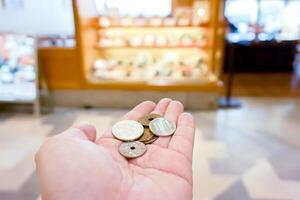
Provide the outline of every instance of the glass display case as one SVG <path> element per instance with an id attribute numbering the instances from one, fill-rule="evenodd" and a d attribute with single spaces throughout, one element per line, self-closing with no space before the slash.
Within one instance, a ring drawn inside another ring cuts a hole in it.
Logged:
<path id="1" fill-rule="evenodd" d="M 36 51 L 37 47 L 35 38 L 31 36 L 20 34 L 6 34 L 2 33 L 0 36 L 0 103 L 32 103 L 34 106 L 34 110 L 35 114 L 39 114 L 39 100 L 38 79 L 37 58 Z"/>
<path id="2" fill-rule="evenodd" d="M 222 86 L 219 76 L 223 54 L 223 44 L 225 25 L 222 9 L 224 2 L 216 0 L 207 0 L 195 1 L 188 5 L 181 5 L 176 1 L 167 0 L 160 2 L 161 6 L 159 8 L 156 1 L 151 2 L 131 0 L 127 5 L 117 0 L 113 1 L 99 0 L 94 1 L 94 15 L 90 14 L 80 1 L 74 0 L 74 6 L 77 41 L 87 87 L 106 88 L 151 89 L 158 90 L 162 88 L 184 90 L 191 88 L 201 90 L 207 88 L 218 89 Z M 139 5 L 133 8 L 132 4 Z"/>
<path id="3" fill-rule="evenodd" d="M 35 39 L 31 37 L 23 35 L 9 34 L 1 34 L 0 37 L 0 101 L 34 101 L 36 97 L 36 66 L 36 60 L 35 54 L 36 52 Z"/>

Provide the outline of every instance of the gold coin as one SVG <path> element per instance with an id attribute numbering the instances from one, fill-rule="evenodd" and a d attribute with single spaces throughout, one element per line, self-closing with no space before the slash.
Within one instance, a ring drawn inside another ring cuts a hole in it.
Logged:
<path id="1" fill-rule="evenodd" d="M 146 115 L 138 119 L 138 122 L 142 124 L 144 126 L 149 126 L 150 122 L 155 119 L 158 118 L 162 117 L 161 116 L 157 114 L 149 114 L 147 115 Z"/>
<path id="2" fill-rule="evenodd" d="M 138 139 L 138 141 L 143 142 L 143 143 L 148 141 L 152 139 L 154 136 L 154 135 L 150 130 L 148 127 L 144 127 L 144 131 L 142 136 Z"/>
<path id="3" fill-rule="evenodd" d="M 159 138 L 158 136 L 154 135 L 153 138 L 147 141 L 143 142 L 145 144 L 151 144 Z"/>

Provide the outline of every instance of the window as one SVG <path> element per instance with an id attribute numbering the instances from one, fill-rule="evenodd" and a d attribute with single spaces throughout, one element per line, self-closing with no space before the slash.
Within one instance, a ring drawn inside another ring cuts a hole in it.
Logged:
<path id="1" fill-rule="evenodd" d="M 23 8 L 23 4 L 24 4 L 23 0 L 1 0 L 0 3 L 4 10 L 9 11 L 13 11 L 18 10 Z"/>
<path id="2" fill-rule="evenodd" d="M 257 17 L 258 5 L 256 0 L 227 0 L 225 6 L 225 15 L 228 19 L 231 22 L 235 24 L 244 23 L 254 23 L 257 21 Z"/>
<path id="3" fill-rule="evenodd" d="M 265 34 L 264 38 L 271 39 L 279 35 L 291 36 L 299 38 L 300 32 L 300 1 L 298 0 L 234 0 L 227 0 L 225 7 L 225 15 L 233 28 L 234 26 L 237 30 L 236 32 L 245 34 L 248 33 L 255 33 L 259 36 Z"/>
<path id="4" fill-rule="evenodd" d="M 260 1 L 259 6 L 259 15 L 257 21 L 257 23 L 263 26 L 264 26 L 264 31 L 267 33 L 274 33 L 279 32 L 282 26 L 283 22 L 283 13 L 285 6 L 285 2 L 281 0 L 274 0 L 270 1 Z"/>

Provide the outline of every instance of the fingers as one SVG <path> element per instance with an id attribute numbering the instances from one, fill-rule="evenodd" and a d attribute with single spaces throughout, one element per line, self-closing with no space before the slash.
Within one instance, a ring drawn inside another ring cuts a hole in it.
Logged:
<path id="1" fill-rule="evenodd" d="M 184 108 L 182 103 L 178 101 L 172 101 L 167 108 L 166 112 L 164 116 L 167 119 L 172 121 L 176 123 L 179 116 L 182 112 L 183 112 Z"/>
<path id="2" fill-rule="evenodd" d="M 164 117 L 169 120 L 173 121 L 173 122 L 177 123 L 177 120 L 180 114 L 183 112 L 184 108 L 181 102 L 177 101 L 171 101 L 168 105 L 166 109 Z M 171 137 L 172 136 L 167 136 L 169 137 L 160 137 L 153 143 L 163 147 L 167 148 Z"/>
<path id="3" fill-rule="evenodd" d="M 89 140 L 93 142 L 95 141 L 96 137 L 96 129 L 93 125 L 86 123 L 79 123 L 81 124 L 76 124 L 71 127 L 65 131 L 58 135 L 56 136 L 59 137 L 65 137 L 81 139 L 85 140 Z"/>
<path id="4" fill-rule="evenodd" d="M 124 116 L 123 115 L 122 120 L 136 120 L 141 117 L 145 115 L 150 113 L 155 108 L 156 104 L 154 102 L 150 101 L 144 101 L 135 107 L 129 112 Z"/>
<path id="5" fill-rule="evenodd" d="M 193 149 L 194 143 L 195 129 L 195 125 L 193 117 L 190 113 L 183 113 L 178 117 L 177 129 L 170 141 L 168 148 L 172 150 L 176 151 L 184 155 L 190 160 L 192 160 Z"/>
<path id="6" fill-rule="evenodd" d="M 152 112 L 156 105 L 154 102 L 148 101 L 144 101 L 135 107 L 121 118 L 121 120 L 136 120 L 141 117 Z M 106 131 L 100 139 L 103 138 L 112 138 L 113 136 L 111 132 L 111 130 L 107 131 Z"/>
<path id="7" fill-rule="evenodd" d="M 166 110 L 169 104 L 172 100 L 168 98 L 164 98 L 160 100 L 153 111 L 150 113 L 157 114 L 163 116 L 164 116 Z"/>

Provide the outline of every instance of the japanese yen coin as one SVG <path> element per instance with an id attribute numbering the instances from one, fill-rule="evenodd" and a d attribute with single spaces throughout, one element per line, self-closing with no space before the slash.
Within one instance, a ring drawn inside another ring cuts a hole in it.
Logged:
<path id="1" fill-rule="evenodd" d="M 135 142 L 126 142 L 122 143 L 119 147 L 119 153 L 125 157 L 128 158 L 136 158 L 141 156 L 145 153 L 147 149 L 146 145 L 141 142 L 137 141 L 133 141 Z"/>
<path id="2" fill-rule="evenodd" d="M 149 127 L 153 134 L 159 136 L 168 136 L 172 135 L 175 131 L 176 130 L 176 126 L 175 122 L 168 120 L 164 118 L 156 118 L 150 122 Z"/>
<path id="3" fill-rule="evenodd" d="M 142 136 L 144 131 L 144 127 L 139 123 L 137 121 L 131 120 L 122 120 L 124 121 L 117 122 L 112 128 L 112 134 L 118 139 L 124 141 L 130 141 L 135 140 Z"/>

